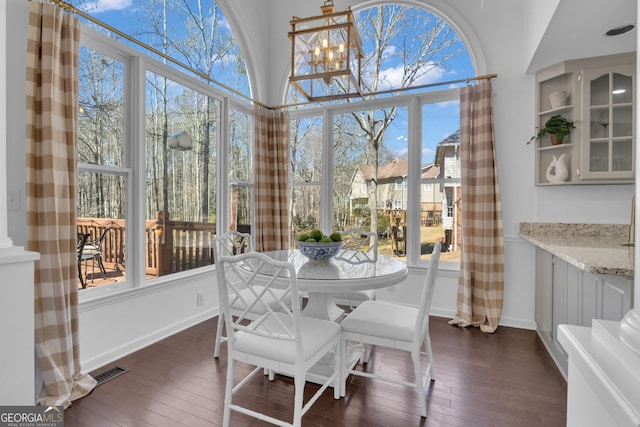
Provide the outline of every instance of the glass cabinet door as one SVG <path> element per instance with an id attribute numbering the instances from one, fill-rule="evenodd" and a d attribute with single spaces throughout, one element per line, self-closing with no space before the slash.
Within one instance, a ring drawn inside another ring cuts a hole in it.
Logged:
<path id="1" fill-rule="evenodd" d="M 586 70 L 583 74 L 583 97 L 584 107 L 583 116 L 584 120 L 583 127 L 584 143 L 582 161 L 582 178 L 634 178 L 634 107 L 633 103 L 634 95 L 633 66 L 629 65 L 593 70 Z"/>

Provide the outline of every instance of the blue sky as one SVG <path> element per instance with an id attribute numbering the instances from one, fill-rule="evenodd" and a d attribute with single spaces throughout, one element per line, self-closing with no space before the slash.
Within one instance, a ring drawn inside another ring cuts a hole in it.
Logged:
<path id="1" fill-rule="evenodd" d="M 141 34 L 144 26 L 139 24 L 145 15 L 143 4 L 151 4 L 152 0 L 74 0 L 71 3 L 98 19 L 128 34 L 134 35 Z M 436 144 L 459 128 L 458 112 L 459 106 L 458 102 L 453 102 L 425 108 L 427 115 L 423 128 L 423 163 L 433 162 Z M 435 67 L 421 77 L 415 84 L 424 84 L 461 79 L 475 75 L 469 56 L 465 53 L 447 61 L 446 67 Z M 402 65 L 394 54 L 403 41 L 399 39 L 390 45 L 387 52 L 388 59 L 380 73 L 387 82 L 389 87 L 400 87 L 399 80 L 403 74 Z M 386 136 L 385 143 L 390 150 L 395 151 L 399 156 L 406 153 L 406 117 L 399 116 Z M 405 35 L 405 41 L 416 37 L 413 31 L 424 31 L 416 26 L 407 25 L 408 29 Z M 181 28 L 182 24 L 176 20 L 168 24 L 174 28 Z M 210 9 L 211 3 L 204 1 L 202 6 Z M 363 43 L 366 53 L 366 39 Z M 356 19 L 359 12 L 355 12 Z M 156 10 L 160 5 L 155 5 Z M 282 31 L 288 31 L 287 27 Z"/>

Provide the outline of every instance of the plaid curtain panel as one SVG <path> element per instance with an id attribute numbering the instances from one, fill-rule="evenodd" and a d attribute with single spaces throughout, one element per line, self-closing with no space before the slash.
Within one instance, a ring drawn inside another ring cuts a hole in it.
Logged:
<path id="1" fill-rule="evenodd" d="M 35 288 L 34 314 L 35 318 L 35 344 L 37 359 L 44 383 L 45 393 L 40 392 L 36 400 L 39 405 L 61 405 L 67 408 L 74 399 L 84 396 L 94 388 L 96 383 L 93 378 L 80 372 L 78 337 L 78 293 L 76 251 L 76 137 L 78 106 L 78 65 L 80 24 L 78 19 L 65 13 L 58 6 L 31 1 L 28 30 L 26 80 L 26 150 L 27 188 L 27 249 L 41 253 L 34 272 Z"/>
<path id="2" fill-rule="evenodd" d="M 483 332 L 494 333 L 498 327 L 503 304 L 504 272 L 504 258 L 502 216 L 495 151 L 491 84 L 489 80 L 483 80 L 461 90 L 460 134 L 462 227 L 460 271 L 457 299 L 457 315 L 448 323 L 463 326 L 479 326 Z"/>
<path id="3" fill-rule="evenodd" d="M 254 164 L 255 218 L 253 230 L 257 252 L 289 249 L 289 193 L 288 170 L 288 134 L 289 120 L 287 111 L 271 110 L 255 105 L 254 110 Z"/>

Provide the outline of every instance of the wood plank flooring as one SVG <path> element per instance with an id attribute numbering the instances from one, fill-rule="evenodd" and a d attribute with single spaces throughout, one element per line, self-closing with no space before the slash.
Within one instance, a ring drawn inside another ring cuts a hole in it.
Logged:
<path id="1" fill-rule="evenodd" d="M 347 384 L 347 396 L 334 401 L 332 391 L 327 390 L 303 418 L 303 426 L 327 426 L 331 427 L 484 426 L 564 426 L 566 421 L 566 383 L 534 331 L 502 327 L 493 335 L 484 334 L 476 328 L 461 328 L 447 324 L 448 319 L 432 317 L 430 328 L 437 376 L 426 395 L 428 418 L 421 419 L 413 391 L 405 387 L 361 377 L 351 377 Z M 89 395 L 74 402 L 65 412 L 65 427 L 130 426 L 134 427 L 221 426 L 226 370 L 226 343 L 218 360 L 213 358 L 216 317 L 123 358 L 92 373 L 97 375 L 114 366 L 125 368 L 128 372 L 99 386 Z M 292 415 L 293 384 L 291 379 L 279 376 L 272 382 L 259 374 L 238 396 L 242 402 L 277 417 Z M 393 375 L 410 377 L 412 369 L 410 358 L 403 352 L 375 347 L 367 368 Z M 233 412 L 232 426 L 265 426 L 269 424 Z M 305 399 L 310 396 L 316 385 L 308 384 L 305 388 Z"/>

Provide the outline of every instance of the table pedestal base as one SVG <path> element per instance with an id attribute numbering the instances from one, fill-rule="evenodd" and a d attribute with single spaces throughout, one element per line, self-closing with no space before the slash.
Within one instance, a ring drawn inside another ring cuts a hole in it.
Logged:
<path id="1" fill-rule="evenodd" d="M 302 312 L 302 315 L 319 319 L 334 321 L 339 323 L 342 319 L 344 315 L 344 310 L 337 306 L 330 295 L 330 294 L 323 292 L 309 292 L 308 295 L 307 303 Z"/>

